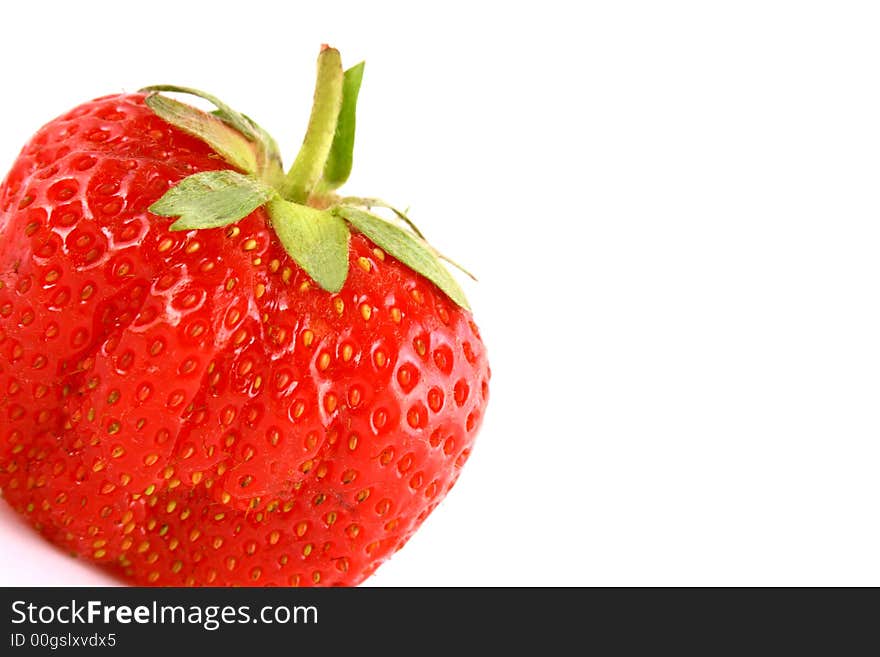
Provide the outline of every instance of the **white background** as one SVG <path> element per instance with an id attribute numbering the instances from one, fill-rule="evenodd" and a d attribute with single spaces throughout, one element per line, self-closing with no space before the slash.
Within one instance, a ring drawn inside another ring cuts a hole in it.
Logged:
<path id="1" fill-rule="evenodd" d="M 339 47 L 347 64 L 368 60 L 360 102 L 355 170 L 346 190 L 406 205 L 437 246 L 477 271 L 481 281 L 466 287 L 490 352 L 493 374 L 490 405 L 476 449 L 456 488 L 406 547 L 369 579 L 370 585 L 880 585 L 880 407 L 880 227 L 880 20 L 874 3 L 836 2 L 351 3 L 155 2 L 19 2 L 4 4 L 0 59 L 3 89 L 0 168 L 5 171 L 29 135 L 50 118 L 92 97 L 165 81 L 204 88 L 254 117 L 279 140 L 289 162 L 297 150 L 309 112 L 315 57 L 322 41 Z M 21 525 L 4 505 L 0 515 L 0 585 L 111 583 L 106 576 L 53 550 Z"/>

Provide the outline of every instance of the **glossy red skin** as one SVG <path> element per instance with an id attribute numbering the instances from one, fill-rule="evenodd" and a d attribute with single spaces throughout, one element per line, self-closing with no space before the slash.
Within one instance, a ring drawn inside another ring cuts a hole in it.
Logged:
<path id="1" fill-rule="evenodd" d="M 231 228 L 169 233 L 170 220 L 146 211 L 171 185 L 192 173 L 227 167 L 206 145 L 163 122 L 144 106 L 142 95 L 116 95 L 88 102 L 40 129 L 18 158 L 0 190 L 0 484 L 7 501 L 50 540 L 141 585 L 355 585 L 402 546 L 454 483 L 469 454 L 487 403 L 489 371 L 484 348 L 473 320 L 429 282 L 378 250 L 362 235 L 352 234 L 349 278 L 339 295 L 320 291 L 282 250 L 260 209 Z"/>

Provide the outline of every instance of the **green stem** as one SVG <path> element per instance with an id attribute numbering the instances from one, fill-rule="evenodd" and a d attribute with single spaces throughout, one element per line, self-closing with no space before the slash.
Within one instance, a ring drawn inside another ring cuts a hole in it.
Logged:
<path id="1" fill-rule="evenodd" d="M 292 166 L 287 174 L 281 191 L 284 197 L 296 203 L 305 203 L 320 180 L 331 148 L 342 102 L 343 88 L 343 71 L 339 52 L 335 49 L 324 46 L 318 58 L 317 75 L 313 105 L 308 127 L 302 146 Z"/>

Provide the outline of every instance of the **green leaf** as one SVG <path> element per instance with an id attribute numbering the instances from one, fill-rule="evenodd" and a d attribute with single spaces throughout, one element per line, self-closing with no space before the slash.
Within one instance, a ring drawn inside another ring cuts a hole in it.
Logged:
<path id="1" fill-rule="evenodd" d="M 363 75 L 364 61 L 345 71 L 343 82 L 343 96 L 333 141 L 323 172 L 323 187 L 329 190 L 336 189 L 346 182 L 349 177 L 352 168 L 356 121 L 356 106 Z"/>
<path id="2" fill-rule="evenodd" d="M 380 199 L 364 197 L 355 197 L 352 196 L 339 198 L 338 203 L 344 205 L 353 205 L 370 209 L 374 207 L 387 209 L 394 213 L 397 218 L 408 226 L 418 237 L 427 243 L 427 239 L 413 221 L 408 217 L 406 213 L 385 202 Z M 454 266 L 474 281 L 477 281 L 476 276 L 457 262 L 445 255 L 441 253 L 429 246 L 439 258 Z"/>
<path id="3" fill-rule="evenodd" d="M 470 309 L 464 294 L 456 281 L 439 260 L 437 254 L 425 241 L 403 228 L 362 210 L 346 206 L 337 206 L 331 211 L 346 220 L 378 246 L 409 267 L 434 283 L 456 303 L 464 308 Z"/>
<path id="4" fill-rule="evenodd" d="M 197 173 L 186 178 L 169 190 L 148 209 L 153 213 L 162 216 L 176 216 L 180 218 L 170 226 L 170 230 L 183 230 L 221 227 L 237 221 L 245 217 L 276 195 L 275 191 L 252 178 L 230 170 Z"/>
<path id="5" fill-rule="evenodd" d="M 226 123 L 237 130 L 246 137 L 257 141 L 259 129 L 251 119 L 233 109 L 214 96 L 202 91 L 188 87 L 173 85 L 153 85 L 140 89 L 141 92 L 167 92 L 189 94 L 206 100 L 218 108 L 215 114 Z"/>
<path id="6" fill-rule="evenodd" d="M 225 123 L 217 117 L 165 96 L 155 94 L 147 97 L 145 101 L 152 111 L 169 123 L 205 142 L 231 165 L 251 175 L 257 172 L 258 164 L 255 146 L 240 132 Z"/>
<path id="7" fill-rule="evenodd" d="M 257 164 L 257 168 L 262 180 L 274 185 L 279 182 L 284 175 L 280 153 L 277 143 L 264 129 L 248 116 L 235 110 L 215 96 L 197 89 L 174 85 L 153 85 L 139 90 L 143 92 L 168 92 L 192 95 L 206 100 L 214 105 L 217 109 L 209 113 L 214 116 L 241 134 L 248 140 L 253 142 Z"/>
<path id="8" fill-rule="evenodd" d="M 267 206 L 273 226 L 278 237 L 287 252 L 321 288 L 329 292 L 338 292 L 342 287 L 348 275 L 349 229 L 342 219 L 328 211 L 315 209 L 307 206 L 275 198 Z"/>
<path id="9" fill-rule="evenodd" d="M 402 221 L 420 238 L 426 241 L 426 238 L 415 224 L 406 214 L 380 199 L 372 198 L 348 196 L 340 198 L 339 203 L 341 204 L 361 206 L 371 210 L 373 207 L 382 208 L 390 210 Z"/>
<path id="10" fill-rule="evenodd" d="M 248 116 L 244 114 L 239 115 L 251 124 L 257 135 L 256 142 L 258 146 L 258 170 L 262 172 L 261 179 L 272 186 L 280 186 L 284 175 L 280 153 L 277 143 L 273 137 Z M 228 113 L 223 110 L 215 109 L 209 113 L 229 124 L 227 117 Z"/>

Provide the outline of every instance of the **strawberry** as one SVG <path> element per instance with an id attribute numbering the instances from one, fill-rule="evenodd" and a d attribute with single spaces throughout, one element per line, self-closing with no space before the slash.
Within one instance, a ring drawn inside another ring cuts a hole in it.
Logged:
<path id="1" fill-rule="evenodd" d="M 489 371 L 485 349 L 460 287 L 408 219 L 396 210 L 385 219 L 368 210 L 381 203 L 337 195 L 351 168 L 355 107 L 363 66 L 343 71 L 337 50 L 324 47 L 319 57 L 315 101 L 305 141 L 290 171 L 284 174 L 275 141 L 251 120 L 204 92 L 160 86 L 90 101 L 45 125 L 26 145 L 0 189 L 0 486 L 7 501 L 50 541 L 139 585 L 354 585 L 364 580 L 408 539 L 451 488 L 468 457 L 487 405 Z M 209 114 L 162 93 L 192 93 L 216 105 Z"/>

